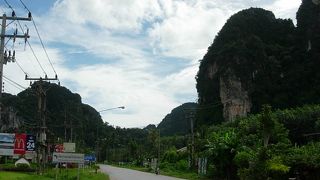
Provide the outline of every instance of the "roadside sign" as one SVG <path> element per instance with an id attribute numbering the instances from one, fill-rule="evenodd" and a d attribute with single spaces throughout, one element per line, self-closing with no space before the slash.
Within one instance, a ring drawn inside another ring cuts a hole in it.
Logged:
<path id="1" fill-rule="evenodd" d="M 53 157 L 52 162 L 55 163 L 84 163 L 84 154 L 74 153 L 58 153 L 54 152 L 53 155 Z"/>
<path id="2" fill-rule="evenodd" d="M 85 161 L 94 162 L 96 161 L 96 159 L 95 155 L 85 155 L 84 158 Z"/>
<path id="3" fill-rule="evenodd" d="M 1 133 L 0 134 L 0 155 L 3 156 L 13 156 L 14 150 L 14 144 L 15 134 Z"/>
<path id="4" fill-rule="evenodd" d="M 18 154 L 22 155 L 25 154 L 26 144 L 26 134 L 15 134 L 14 149 L 14 154 Z"/>
<path id="5" fill-rule="evenodd" d="M 74 143 L 65 143 L 67 142 L 63 143 L 63 149 L 64 151 L 62 152 L 75 152 L 75 148 L 76 144 Z"/>
<path id="6" fill-rule="evenodd" d="M 62 153 L 63 151 L 63 144 L 56 144 L 54 150 L 56 152 Z"/>
<path id="7" fill-rule="evenodd" d="M 27 135 L 26 138 L 26 151 L 35 151 L 35 145 L 36 137 L 33 135 Z"/>

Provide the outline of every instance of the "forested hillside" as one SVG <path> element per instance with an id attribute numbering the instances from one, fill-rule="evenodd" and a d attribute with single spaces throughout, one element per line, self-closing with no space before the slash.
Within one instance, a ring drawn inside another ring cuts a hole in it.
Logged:
<path id="1" fill-rule="evenodd" d="M 166 116 L 160 123 L 157 127 L 160 131 L 162 136 L 184 135 L 190 133 L 190 128 L 191 128 L 189 115 L 191 111 L 195 111 L 197 107 L 197 103 L 186 103 L 182 105 L 173 109 L 170 114 L 166 115 Z"/>
<path id="2" fill-rule="evenodd" d="M 238 116 L 245 116 L 249 113 L 256 113 L 260 111 L 263 104 L 270 104 L 275 108 L 279 108 L 296 107 L 308 103 L 320 103 L 320 88 L 319 84 L 320 78 L 319 72 L 316 67 L 318 67 L 320 58 L 319 53 L 319 5 L 315 4 L 310 0 L 304 0 L 297 14 L 297 28 L 294 25 L 291 19 L 277 19 L 272 12 L 258 8 L 250 8 L 239 12 L 230 17 L 216 37 L 201 62 L 197 77 L 197 87 L 199 99 L 199 105 L 218 104 L 213 108 L 199 111 L 199 124 L 207 124 L 218 123 L 224 120 L 233 120 Z"/>
<path id="3" fill-rule="evenodd" d="M 307 104 L 320 104 L 320 76 L 318 68 L 320 64 L 320 35 L 320 11 L 319 0 L 303 0 L 297 14 L 297 27 L 290 20 L 276 19 L 272 12 L 258 8 L 252 8 L 241 11 L 231 16 L 216 37 L 201 62 L 197 77 L 197 87 L 199 99 L 199 107 L 212 105 L 212 109 L 198 109 L 197 122 L 201 130 L 206 129 L 206 133 L 198 139 L 199 143 L 197 155 L 201 157 L 209 157 L 211 177 L 225 179 L 286 179 L 290 178 L 303 179 L 318 179 L 319 175 L 319 146 L 319 105 L 305 105 Z"/>

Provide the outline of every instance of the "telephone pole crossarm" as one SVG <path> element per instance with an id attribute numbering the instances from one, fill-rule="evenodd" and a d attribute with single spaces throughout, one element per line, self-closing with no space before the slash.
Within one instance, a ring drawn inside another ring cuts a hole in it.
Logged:
<path id="1" fill-rule="evenodd" d="M 38 81 L 47 81 L 54 80 L 58 80 L 57 74 L 54 78 L 48 78 L 47 76 L 44 78 L 39 77 L 41 78 L 29 78 L 26 74 L 25 79 L 25 80 Z"/>
<path id="2" fill-rule="evenodd" d="M 14 38 L 30 38 L 30 36 L 26 34 L 24 35 L 1 35 L 1 37 Z"/>
<path id="3" fill-rule="evenodd" d="M 12 20 L 16 21 L 15 20 L 27 21 L 31 21 L 33 19 L 31 17 L 23 18 L 25 17 L 20 17 L 12 16 L 14 17 L 6 16 L 5 14 L 2 16 L 0 16 L 0 19 Z"/>

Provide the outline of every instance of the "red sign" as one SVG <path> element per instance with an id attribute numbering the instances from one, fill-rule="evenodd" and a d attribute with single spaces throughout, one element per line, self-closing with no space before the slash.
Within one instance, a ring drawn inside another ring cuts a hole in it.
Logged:
<path id="1" fill-rule="evenodd" d="M 25 154 L 26 144 L 26 134 L 15 134 L 14 149 L 14 154 L 21 154 L 21 155 Z"/>
<path id="2" fill-rule="evenodd" d="M 63 144 L 56 144 L 55 147 L 55 152 L 64 152 Z"/>

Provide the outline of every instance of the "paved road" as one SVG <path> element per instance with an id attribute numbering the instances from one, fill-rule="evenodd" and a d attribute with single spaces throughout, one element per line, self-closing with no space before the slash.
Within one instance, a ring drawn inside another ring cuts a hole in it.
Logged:
<path id="1" fill-rule="evenodd" d="M 134 170 L 127 169 L 123 168 L 119 168 L 107 165 L 99 165 L 100 167 L 100 171 L 108 174 L 110 178 L 110 180 L 183 180 L 181 179 L 175 178 L 166 176 L 158 175 L 150 173 L 142 172 Z"/>

